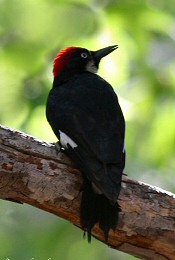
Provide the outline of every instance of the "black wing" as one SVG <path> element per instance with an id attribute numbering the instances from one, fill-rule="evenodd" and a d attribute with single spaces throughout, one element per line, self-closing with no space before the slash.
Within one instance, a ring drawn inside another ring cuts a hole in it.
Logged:
<path id="1" fill-rule="evenodd" d="M 120 191 L 122 172 L 125 164 L 124 141 L 125 127 L 124 118 L 115 93 L 109 84 L 97 75 L 90 73 L 85 73 L 75 77 L 71 81 L 56 87 L 54 82 L 54 86 L 49 95 L 46 114 L 47 114 L 47 118 L 57 137 L 60 138 L 60 130 L 72 139 L 77 144 L 77 148 L 73 148 L 69 145 L 65 152 L 75 161 L 80 168 L 82 172 L 94 185 L 100 191 L 113 202 L 115 202 Z"/>

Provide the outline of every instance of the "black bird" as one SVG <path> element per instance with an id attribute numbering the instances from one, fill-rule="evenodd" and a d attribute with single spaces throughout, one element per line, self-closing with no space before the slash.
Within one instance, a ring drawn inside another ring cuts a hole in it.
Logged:
<path id="1" fill-rule="evenodd" d="M 121 211 L 117 199 L 120 194 L 122 173 L 125 165 L 125 150 L 124 146 L 125 128 L 125 121 L 118 100 L 117 96 L 109 83 L 96 74 L 101 59 L 119 47 L 114 45 L 95 51 L 90 51 L 84 48 L 76 47 L 69 47 L 61 51 L 54 60 L 54 67 L 53 71 L 54 75 L 53 87 L 50 92 L 48 97 L 46 111 L 47 119 L 59 141 L 60 146 L 64 151 L 77 165 L 81 171 L 84 182 L 82 190 L 82 198 L 80 211 L 82 227 L 88 236 L 88 240 L 90 243 L 92 229 L 97 222 L 104 233 L 106 242 L 108 238 L 109 229 L 115 229 L 117 225 L 119 212 Z"/>

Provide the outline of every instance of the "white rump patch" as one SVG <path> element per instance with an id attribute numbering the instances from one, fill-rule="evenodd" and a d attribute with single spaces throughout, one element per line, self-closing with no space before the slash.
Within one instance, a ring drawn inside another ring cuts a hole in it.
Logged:
<path id="1" fill-rule="evenodd" d="M 92 73 L 97 73 L 98 69 L 95 64 L 93 60 L 92 60 L 88 62 L 86 66 L 86 71 L 88 71 Z"/>
<path id="2" fill-rule="evenodd" d="M 61 144 L 65 149 L 68 148 L 68 143 L 72 148 L 76 148 L 77 146 L 77 145 L 70 137 L 60 130 L 59 129 L 60 135 L 60 142 Z"/>

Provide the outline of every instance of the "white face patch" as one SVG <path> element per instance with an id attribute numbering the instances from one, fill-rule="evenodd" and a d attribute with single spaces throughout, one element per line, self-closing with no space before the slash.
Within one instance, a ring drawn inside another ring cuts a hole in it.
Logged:
<path id="1" fill-rule="evenodd" d="M 68 143 L 72 148 L 76 148 L 77 146 L 77 145 L 70 137 L 60 130 L 59 129 L 60 135 L 60 142 L 62 146 L 66 149 L 68 148 Z"/>
<path id="2" fill-rule="evenodd" d="M 88 71 L 92 73 L 97 73 L 98 69 L 95 64 L 93 60 L 92 60 L 88 62 L 86 66 L 86 71 Z"/>

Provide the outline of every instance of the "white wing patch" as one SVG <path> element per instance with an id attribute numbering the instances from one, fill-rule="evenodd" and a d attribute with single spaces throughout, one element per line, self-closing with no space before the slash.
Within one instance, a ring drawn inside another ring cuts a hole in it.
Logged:
<path id="1" fill-rule="evenodd" d="M 123 152 L 124 154 L 126 150 L 125 142 L 124 141 Z"/>
<path id="2" fill-rule="evenodd" d="M 60 135 L 60 142 L 62 146 L 66 149 L 68 148 L 68 143 L 72 148 L 76 148 L 77 146 L 77 145 L 70 137 L 60 130 L 59 129 Z"/>

